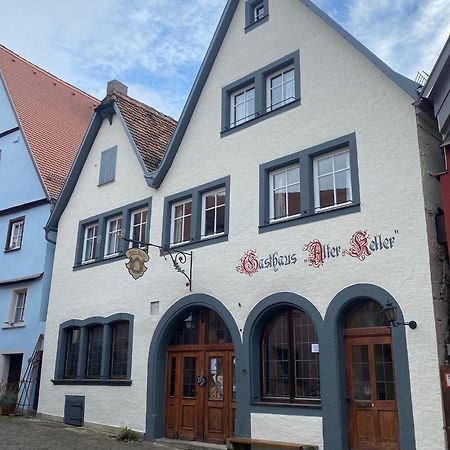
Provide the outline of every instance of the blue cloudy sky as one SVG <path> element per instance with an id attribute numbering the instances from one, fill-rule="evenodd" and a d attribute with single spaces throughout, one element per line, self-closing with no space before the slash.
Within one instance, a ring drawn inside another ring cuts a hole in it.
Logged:
<path id="1" fill-rule="evenodd" d="M 104 97 L 106 81 L 116 78 L 128 85 L 130 95 L 174 117 L 178 118 L 227 0 L 79 0 L 72 2 L 57 0 L 0 0 L 0 43 L 48 71 L 99 98 Z M 394 69 L 413 79 L 418 71 L 430 71 L 450 32 L 449 0 L 314 0 L 320 7 Z"/>

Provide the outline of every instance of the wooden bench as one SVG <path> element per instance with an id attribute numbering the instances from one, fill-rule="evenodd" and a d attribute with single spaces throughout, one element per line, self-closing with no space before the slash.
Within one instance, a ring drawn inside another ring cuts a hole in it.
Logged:
<path id="1" fill-rule="evenodd" d="M 296 443 L 292 443 L 273 441 L 257 439 L 247 438 L 234 437 L 228 439 L 229 448 L 233 450 L 254 450 L 259 449 L 282 450 L 318 450 L 317 446 Z"/>

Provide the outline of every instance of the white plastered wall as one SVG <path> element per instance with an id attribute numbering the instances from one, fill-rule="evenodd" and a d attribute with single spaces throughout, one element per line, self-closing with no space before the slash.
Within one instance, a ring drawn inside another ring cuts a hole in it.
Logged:
<path id="1" fill-rule="evenodd" d="M 126 425 L 144 432 L 148 348 L 159 317 L 150 315 L 150 301 L 160 301 L 160 316 L 173 304 L 188 293 L 183 278 L 154 249 L 150 251 L 149 271 L 137 282 L 130 277 L 121 261 L 73 272 L 78 222 L 88 217 L 152 195 L 151 241 L 160 243 L 164 197 L 228 175 L 231 179 L 229 241 L 194 250 L 194 273 L 193 292 L 206 293 L 220 300 L 232 314 L 241 330 L 249 313 L 260 300 L 275 292 L 291 291 L 309 299 L 324 316 L 331 299 L 345 287 L 359 283 L 373 283 L 390 292 L 400 305 L 406 320 L 416 320 L 420 326 L 414 331 L 406 329 L 417 448 L 444 449 L 444 443 L 430 272 L 416 122 L 412 100 L 361 54 L 297 0 L 271 1 L 269 21 L 248 33 L 244 34 L 244 1 L 240 3 L 174 162 L 161 187 L 156 192 L 146 186 L 141 169 L 116 118 L 111 127 L 105 121 L 94 144 L 73 195 L 60 221 L 46 336 L 46 351 L 43 370 L 40 412 L 63 416 L 64 394 L 86 395 L 86 421 L 116 426 Z M 356 132 L 362 212 L 262 234 L 258 233 L 259 165 L 276 158 Z M 59 323 L 69 319 L 108 315 L 116 312 L 127 312 L 135 315 L 132 374 L 133 383 L 131 387 L 53 386 L 49 380 L 53 377 Z M 301 105 L 223 138 L 220 137 L 221 89 L 236 80 L 298 49 L 300 53 Z M 304 263 L 303 245 L 313 239 L 345 246 L 355 230 L 388 236 L 399 230 L 393 250 L 379 252 L 362 262 L 348 257 L 331 260 L 318 270 Z M 298 430 L 298 440 L 307 429 L 308 443 L 322 445 L 322 421 L 320 417 L 282 416 L 252 414 L 252 437 L 280 438 L 280 422 Z M 299 262 L 277 271 L 264 270 L 251 277 L 238 273 L 235 268 L 244 252 L 255 248 L 262 257 L 274 252 L 297 254 Z M 97 188 L 100 151 L 118 144 L 117 177 L 113 183 Z"/>

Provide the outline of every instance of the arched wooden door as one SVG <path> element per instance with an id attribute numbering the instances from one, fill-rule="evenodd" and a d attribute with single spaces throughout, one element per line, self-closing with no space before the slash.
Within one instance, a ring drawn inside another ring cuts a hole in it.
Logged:
<path id="1" fill-rule="evenodd" d="M 395 388 L 395 370 L 393 362 L 391 329 L 385 325 L 384 316 L 380 306 L 374 302 L 367 302 L 359 305 L 350 312 L 344 332 L 347 384 L 347 397 L 349 409 L 349 441 L 351 450 L 399 450 L 399 430 L 397 406 Z"/>
<path id="2" fill-rule="evenodd" d="M 213 310 L 192 310 L 174 331 L 168 351 L 166 376 L 165 433 L 168 438 L 216 443 L 223 443 L 233 435 L 236 405 L 235 398 L 235 365 L 234 350 L 230 334 L 222 319 Z"/>

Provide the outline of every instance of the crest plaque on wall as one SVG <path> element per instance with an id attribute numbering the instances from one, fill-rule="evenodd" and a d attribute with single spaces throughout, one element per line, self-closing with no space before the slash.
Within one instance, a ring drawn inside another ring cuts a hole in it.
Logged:
<path id="1" fill-rule="evenodd" d="M 126 263 L 126 266 L 131 276 L 136 280 L 144 275 L 147 269 L 145 263 L 149 261 L 150 258 L 147 252 L 142 249 L 138 248 L 131 248 L 126 252 L 126 256 L 129 258 L 129 262 Z"/>

